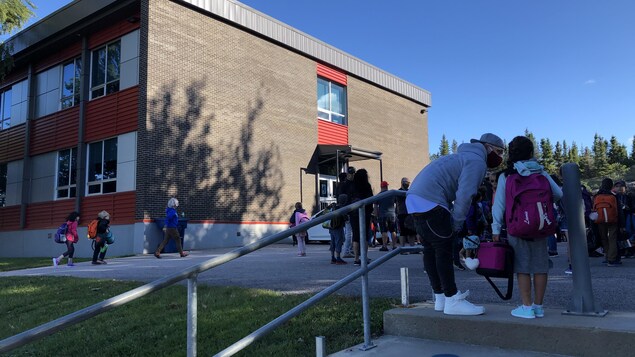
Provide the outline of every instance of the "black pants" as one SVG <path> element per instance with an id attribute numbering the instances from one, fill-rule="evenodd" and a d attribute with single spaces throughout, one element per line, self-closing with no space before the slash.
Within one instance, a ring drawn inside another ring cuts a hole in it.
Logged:
<path id="1" fill-rule="evenodd" d="M 64 255 L 62 256 L 67 257 L 72 259 L 74 255 L 74 249 L 75 251 L 74 244 L 75 243 L 68 241 L 70 240 L 66 240 L 67 251 L 62 254 Z"/>
<path id="2" fill-rule="evenodd" d="M 100 241 L 95 240 L 95 244 L 94 249 L 92 261 L 95 262 L 99 259 L 100 260 L 104 260 L 106 252 L 104 251 L 102 254 L 101 249 L 105 246 L 106 240 L 102 238 L 98 240 Z"/>
<path id="3" fill-rule="evenodd" d="M 442 207 L 439 206 L 425 213 L 420 214 L 418 213 L 413 214 L 416 231 L 421 237 L 423 248 L 423 262 L 433 290 L 435 294 L 444 293 L 446 297 L 451 297 L 457 293 L 453 264 L 453 247 L 455 240 L 453 236 L 452 218 L 450 213 Z"/>

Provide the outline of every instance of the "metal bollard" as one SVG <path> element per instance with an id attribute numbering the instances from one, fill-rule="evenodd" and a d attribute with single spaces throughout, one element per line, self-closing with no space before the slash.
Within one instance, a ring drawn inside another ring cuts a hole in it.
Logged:
<path id="1" fill-rule="evenodd" d="M 399 270 L 401 270 L 401 297 L 402 305 L 403 307 L 407 307 L 410 305 L 409 300 L 409 282 L 408 269 L 407 267 L 403 267 Z"/>
<path id="2" fill-rule="evenodd" d="M 595 303 L 591 283 L 591 278 L 586 239 L 583 202 L 581 194 L 581 185 L 579 168 L 576 164 L 568 163 L 562 166 L 563 184 L 563 203 L 567 220 L 569 236 L 569 246 L 573 271 L 573 281 L 572 300 L 570 306 L 563 314 L 604 317 L 608 312 Z"/>
<path id="3" fill-rule="evenodd" d="M 316 357 L 325 357 L 326 355 L 325 337 L 323 336 L 316 336 Z"/>

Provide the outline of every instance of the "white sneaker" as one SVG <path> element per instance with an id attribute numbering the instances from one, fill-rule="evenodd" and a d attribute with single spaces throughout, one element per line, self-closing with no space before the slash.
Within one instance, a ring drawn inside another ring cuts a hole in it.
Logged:
<path id="1" fill-rule="evenodd" d="M 435 311 L 444 311 L 446 297 L 445 296 L 442 292 L 441 294 L 434 294 L 435 298 L 434 303 L 435 301 L 435 305 L 434 307 Z"/>
<path id="2" fill-rule="evenodd" d="M 484 313 L 484 306 L 477 306 L 464 299 L 469 295 L 469 290 L 462 294 L 459 290 L 454 296 L 445 298 L 444 314 L 451 315 L 480 315 Z"/>

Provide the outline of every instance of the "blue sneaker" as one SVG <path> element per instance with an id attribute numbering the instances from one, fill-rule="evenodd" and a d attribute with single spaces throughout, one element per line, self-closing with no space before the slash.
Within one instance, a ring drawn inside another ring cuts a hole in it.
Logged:
<path id="1" fill-rule="evenodd" d="M 544 310 L 542 306 L 534 305 L 533 304 L 532 308 L 534 312 L 535 317 L 540 318 L 544 317 Z"/>
<path id="2" fill-rule="evenodd" d="M 530 319 L 534 319 L 536 316 L 533 308 L 529 307 L 526 307 L 522 305 L 512 310 L 511 313 L 512 316 L 521 318 Z"/>

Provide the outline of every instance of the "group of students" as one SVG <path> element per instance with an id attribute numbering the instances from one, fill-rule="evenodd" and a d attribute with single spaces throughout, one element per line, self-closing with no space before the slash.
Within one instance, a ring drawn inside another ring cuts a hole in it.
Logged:
<path id="1" fill-rule="evenodd" d="M 106 211 L 100 211 L 96 219 L 96 236 L 88 238 L 94 239 L 92 263 L 94 265 L 108 264 L 105 260 L 105 256 L 109 245 L 114 243 L 114 238 L 110 230 L 110 214 Z M 75 249 L 75 244 L 79 244 L 79 238 L 77 230 L 80 219 L 80 213 L 76 211 L 72 211 L 66 218 L 66 230 L 65 237 L 66 251 L 57 257 L 52 258 L 54 268 L 61 263 L 64 258 L 67 258 L 67 266 L 71 267 L 75 265 L 73 262 Z"/>
<path id="2" fill-rule="evenodd" d="M 94 241 L 93 249 L 92 264 L 95 265 L 107 264 L 105 257 L 109 245 L 114 244 L 114 237 L 110 229 L 110 214 L 105 210 L 98 213 L 96 220 L 90 224 L 95 224 L 94 237 L 89 226 L 89 231 L 88 238 Z M 177 208 L 180 202 L 175 198 L 170 198 L 167 205 L 164 234 L 164 238 L 158 246 L 154 253 L 155 258 L 161 258 L 160 253 L 169 241 L 171 239 L 175 240 L 177 249 L 181 257 L 185 257 L 189 255 L 189 251 L 184 251 L 181 243 L 181 239 L 178 229 L 178 217 Z M 79 238 L 77 230 L 80 219 L 80 212 L 73 211 L 66 217 L 66 228 L 65 237 L 66 251 L 57 257 L 52 258 L 54 268 L 61 263 L 64 258 L 67 258 L 67 266 L 72 267 L 76 265 L 73 262 L 75 250 L 75 244 L 79 243 Z"/>

